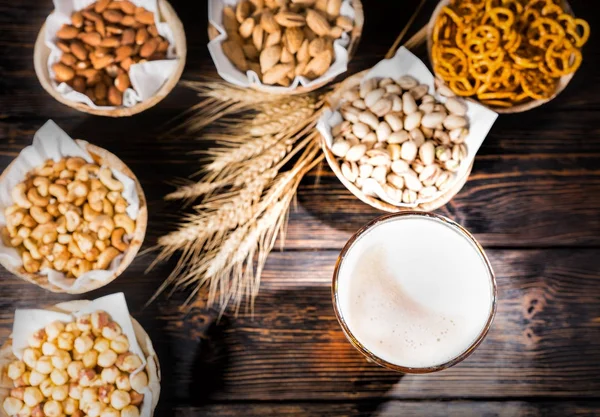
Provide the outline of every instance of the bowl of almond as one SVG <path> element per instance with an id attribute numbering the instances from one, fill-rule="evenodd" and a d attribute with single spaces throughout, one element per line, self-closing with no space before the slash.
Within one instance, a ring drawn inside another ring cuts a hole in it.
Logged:
<path id="1" fill-rule="evenodd" d="M 94 301 L 75 301 L 59 304 L 45 310 L 17 310 L 11 338 L 0 349 L 0 417 L 59 417 L 67 415 L 77 417 L 136 417 L 153 415 L 160 393 L 160 371 L 158 359 L 148 335 L 139 323 L 128 315 L 127 309 L 111 314 L 103 310 L 94 308 L 94 303 L 105 301 L 118 302 L 117 297 L 124 299 L 120 293 Z"/>
<path id="2" fill-rule="evenodd" d="M 300 94 L 316 90 L 347 70 L 347 66 L 359 43 L 364 21 L 363 9 L 360 0 L 210 0 L 209 5 L 209 50 L 219 73 L 225 80 L 239 86 L 277 94 Z"/>
<path id="3" fill-rule="evenodd" d="M 144 240 L 147 221 L 147 209 L 143 191 L 135 175 L 121 160 L 106 150 L 81 140 L 72 140 L 51 121 L 36 133 L 33 145 L 25 149 L 0 175 L 0 226 L 0 264 L 15 275 L 50 291 L 77 294 L 88 292 L 106 285 L 118 277 L 133 260 Z"/>
<path id="4" fill-rule="evenodd" d="M 36 74 L 43 88 L 58 101 L 80 111 L 96 115 L 115 117 L 131 116 L 152 107 L 162 100 L 177 84 L 185 66 L 187 47 L 183 26 L 172 6 L 165 0 L 100 0 L 86 3 L 82 9 L 80 2 L 58 6 L 42 26 L 35 44 L 34 63 Z"/>

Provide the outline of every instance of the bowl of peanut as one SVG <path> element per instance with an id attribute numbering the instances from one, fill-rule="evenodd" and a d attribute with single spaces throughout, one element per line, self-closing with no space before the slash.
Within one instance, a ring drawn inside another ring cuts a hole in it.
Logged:
<path id="1" fill-rule="evenodd" d="M 147 209 L 143 191 L 135 175 L 121 160 L 106 150 L 81 140 L 72 140 L 52 122 L 48 122 L 37 134 L 33 144 L 18 156 L 0 176 L 0 226 L 2 238 L 0 245 L 0 264 L 15 275 L 50 291 L 77 294 L 88 292 L 106 285 L 119 276 L 133 260 L 144 240 L 147 221 Z M 53 157 L 48 158 L 42 153 L 35 153 L 42 149 L 55 149 Z M 52 139 L 51 132 L 63 133 L 62 139 Z"/>
<path id="2" fill-rule="evenodd" d="M 149 336 L 138 322 L 127 314 L 127 310 L 113 314 L 93 306 L 98 302 L 119 304 L 118 297 L 124 301 L 122 294 L 114 294 L 94 301 L 79 300 L 56 305 L 45 310 L 16 310 L 12 337 L 0 348 L 0 417 L 26 416 L 37 417 L 85 416 L 108 417 L 136 417 L 153 415 L 160 393 L 160 366 Z"/>
<path id="3" fill-rule="evenodd" d="M 58 101 L 77 110 L 96 115 L 115 117 L 131 116 L 152 107 L 162 100 L 177 84 L 185 66 L 187 47 L 183 26 L 172 6 L 165 0 L 100 0 L 84 2 L 85 7 L 76 2 L 56 9 L 41 28 L 34 48 L 34 63 L 36 74 L 43 88 Z"/>

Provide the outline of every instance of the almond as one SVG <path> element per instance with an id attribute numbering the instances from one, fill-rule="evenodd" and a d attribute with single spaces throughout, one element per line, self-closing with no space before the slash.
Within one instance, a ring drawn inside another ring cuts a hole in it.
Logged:
<path id="1" fill-rule="evenodd" d="M 111 0 L 99 0 L 95 3 L 94 8 L 94 9 L 97 13 L 101 13 L 105 10 L 106 10 Z"/>
<path id="2" fill-rule="evenodd" d="M 237 21 L 241 24 L 244 20 L 250 16 L 252 10 L 251 9 L 251 4 L 250 2 L 246 0 L 242 0 L 237 4 L 235 12 L 235 16 Z"/>
<path id="3" fill-rule="evenodd" d="M 325 50 L 318 55 L 313 58 L 307 65 L 303 75 L 304 75 L 308 78 L 314 79 L 319 77 L 323 75 L 329 68 L 331 64 L 333 56 L 331 50 Z"/>
<path id="4" fill-rule="evenodd" d="M 109 48 L 114 48 L 120 45 L 120 42 L 118 38 L 114 37 L 107 37 L 103 39 L 102 40 L 99 45 L 100 47 Z"/>
<path id="5" fill-rule="evenodd" d="M 353 23 L 351 19 L 349 17 L 345 16 L 338 16 L 336 20 L 336 25 L 345 31 L 351 31 L 353 28 Z"/>
<path id="6" fill-rule="evenodd" d="M 266 39 L 264 47 L 268 47 L 279 44 L 280 43 L 282 38 L 280 30 L 276 30 L 278 31 L 269 34 Z"/>
<path id="7" fill-rule="evenodd" d="M 150 11 L 144 10 L 140 11 L 135 14 L 135 19 L 136 21 L 147 25 L 154 24 L 154 13 Z"/>
<path id="8" fill-rule="evenodd" d="M 73 41 L 71 44 L 71 49 L 72 53 L 76 56 L 78 60 L 82 61 L 86 60 L 88 56 L 88 52 L 82 43 L 78 41 Z"/>
<path id="9" fill-rule="evenodd" d="M 322 52 L 328 49 L 327 42 L 324 38 L 316 38 L 310 42 L 308 50 L 310 57 L 314 57 L 318 55 Z"/>
<path id="10" fill-rule="evenodd" d="M 135 36 L 135 43 L 138 45 L 142 45 L 148 40 L 149 36 L 149 34 L 146 28 L 139 28 L 136 33 Z"/>
<path id="11" fill-rule="evenodd" d="M 92 46 L 97 46 L 101 43 L 102 39 L 99 33 L 95 32 L 92 32 L 88 33 L 82 33 L 78 35 L 78 38 L 82 40 L 85 43 Z"/>
<path id="12" fill-rule="evenodd" d="M 94 69 L 98 70 L 102 69 L 111 64 L 114 62 L 114 56 L 108 54 L 93 60 L 92 61 L 92 62 Z"/>
<path id="13" fill-rule="evenodd" d="M 77 28 L 81 28 L 83 26 L 84 20 L 82 15 L 81 12 L 77 11 L 71 16 L 71 21 L 73 26 Z"/>
<path id="14" fill-rule="evenodd" d="M 305 17 L 300 14 L 292 12 L 286 11 L 280 11 L 275 17 L 276 22 L 280 25 L 286 27 L 299 27 L 303 26 L 307 23 Z"/>
<path id="15" fill-rule="evenodd" d="M 260 53 L 260 60 L 261 72 L 265 73 L 272 68 L 279 62 L 282 52 L 282 48 L 278 44 L 273 46 L 269 47 L 264 50 Z"/>
<path id="16" fill-rule="evenodd" d="M 249 17 L 248 18 L 244 20 L 240 26 L 239 31 L 240 35 L 244 38 L 246 39 L 252 36 L 253 31 L 255 24 L 255 22 L 253 18 Z"/>
<path id="17" fill-rule="evenodd" d="M 124 45 L 122 46 L 121 46 L 115 50 L 115 62 L 120 62 L 129 57 L 133 54 L 133 47 L 129 45 Z"/>
<path id="18" fill-rule="evenodd" d="M 111 23 L 120 23 L 124 17 L 123 13 L 117 10 L 105 10 L 102 14 L 105 20 Z"/>
<path id="19" fill-rule="evenodd" d="M 136 39 L 136 34 L 134 30 L 132 29 L 125 29 L 122 34 L 121 43 L 124 45 L 130 45 L 134 43 Z"/>
<path id="20" fill-rule="evenodd" d="M 96 20 L 95 27 L 96 31 L 103 37 L 106 36 L 106 28 L 105 24 L 103 20 L 98 20 L 97 22 Z"/>
<path id="21" fill-rule="evenodd" d="M 71 67 L 77 62 L 77 58 L 72 54 L 68 53 L 64 53 L 61 57 L 60 59 L 61 63 L 62 63 L 70 67 Z"/>
<path id="22" fill-rule="evenodd" d="M 121 11 L 122 11 L 126 14 L 131 15 L 135 13 L 136 7 L 131 1 L 126 0 L 122 0 L 116 3 L 120 6 Z"/>
<path id="23" fill-rule="evenodd" d="M 116 106 L 121 106 L 122 104 L 122 93 L 114 86 L 110 86 L 108 92 L 108 101 L 111 105 Z"/>
<path id="24" fill-rule="evenodd" d="M 75 77 L 75 71 L 71 68 L 61 63 L 57 63 L 52 66 L 52 68 L 55 74 L 56 80 L 59 82 L 65 82 L 69 81 Z"/>
<path id="25" fill-rule="evenodd" d="M 249 43 L 243 45 L 242 48 L 244 52 L 245 57 L 250 60 L 254 60 L 258 59 L 259 55 L 259 54 L 257 50 L 253 44 Z"/>
<path id="26" fill-rule="evenodd" d="M 302 44 L 299 50 L 297 51 L 296 56 L 297 60 L 301 62 L 306 62 L 310 59 L 309 48 L 310 43 L 308 39 L 305 39 Z"/>
<path id="27" fill-rule="evenodd" d="M 130 57 L 127 58 L 121 62 L 120 63 L 121 69 L 122 67 L 125 71 L 129 71 L 130 67 L 134 62 L 132 58 Z"/>
<path id="28" fill-rule="evenodd" d="M 224 29 L 228 32 L 238 32 L 239 24 L 236 19 L 235 15 L 235 11 L 230 7 L 225 7 L 223 10 L 223 25 Z"/>
<path id="29" fill-rule="evenodd" d="M 327 8 L 326 11 L 329 17 L 329 18 L 334 19 L 338 16 L 340 15 L 341 3 L 342 5 L 342 0 L 328 0 L 327 4 Z"/>
<path id="30" fill-rule="evenodd" d="M 304 32 L 301 28 L 297 27 L 290 27 L 292 28 L 287 28 L 285 33 L 286 47 L 292 54 L 296 54 L 302 45 L 304 40 Z"/>
<path id="31" fill-rule="evenodd" d="M 280 64 L 276 65 L 268 71 L 263 75 L 263 82 L 266 84 L 274 84 L 286 76 L 286 75 L 294 65 L 287 63 L 289 64 Z"/>
<path id="32" fill-rule="evenodd" d="M 306 22 L 307 26 L 315 33 L 319 36 L 327 36 L 331 29 L 331 27 L 327 20 L 323 15 L 318 12 L 311 9 L 307 10 Z"/>
<path id="33" fill-rule="evenodd" d="M 106 27 L 106 32 L 110 34 L 114 34 L 119 35 L 123 34 L 124 31 L 120 27 L 108 25 Z"/>
<path id="34" fill-rule="evenodd" d="M 152 38 L 142 45 L 141 50 L 140 48 L 139 54 L 141 57 L 146 58 L 150 57 L 156 50 L 158 46 L 159 41 L 156 38 Z"/>
<path id="35" fill-rule="evenodd" d="M 222 43 L 222 48 L 224 53 L 229 59 L 235 67 L 244 72 L 248 69 L 248 65 L 245 58 L 243 50 L 240 44 L 229 40 Z"/>
<path id="36" fill-rule="evenodd" d="M 147 30 L 150 35 L 150 36 L 154 37 L 158 37 L 159 35 L 158 31 L 155 25 L 154 24 L 147 26 Z"/>
<path id="37" fill-rule="evenodd" d="M 86 85 L 85 79 L 77 75 L 72 81 L 72 88 L 76 91 L 82 93 L 85 91 Z"/>
<path id="38" fill-rule="evenodd" d="M 83 17 L 88 20 L 95 23 L 95 22 L 103 20 L 102 19 L 102 17 L 98 14 L 92 11 L 88 10 L 84 10 L 82 13 Z M 86 24 L 88 23 L 87 21 Z"/>
<path id="39" fill-rule="evenodd" d="M 69 44 L 63 41 L 59 41 L 56 43 L 59 48 L 60 49 L 64 52 L 70 52 L 70 48 Z"/>
<path id="40" fill-rule="evenodd" d="M 336 39 L 340 38 L 344 32 L 344 31 L 341 27 L 337 26 L 333 27 L 332 27 L 329 33 L 329 37 Z"/>
<path id="41" fill-rule="evenodd" d="M 268 8 L 262 12 L 260 22 L 260 26 L 268 33 L 273 33 L 280 30 L 280 26 L 272 13 Z"/>
<path id="42" fill-rule="evenodd" d="M 126 89 L 129 88 L 130 84 L 130 80 L 128 74 L 124 73 L 120 74 L 116 78 L 114 83 L 116 88 L 121 92 L 125 92 Z"/>
<path id="43" fill-rule="evenodd" d="M 163 39 L 163 40 L 160 41 L 157 50 L 157 52 L 167 52 L 169 48 L 170 45 L 168 41 Z"/>
<path id="44" fill-rule="evenodd" d="M 131 27 L 138 27 L 139 21 L 138 23 L 134 16 L 128 15 L 126 16 L 124 16 L 120 23 L 121 25 Z"/>
<path id="45" fill-rule="evenodd" d="M 252 36 L 252 41 L 255 47 L 260 52 L 263 48 L 264 30 L 262 26 L 256 25 L 254 28 Z"/>
<path id="46" fill-rule="evenodd" d="M 79 29 L 73 26 L 69 25 L 63 25 L 57 32 L 56 36 L 60 39 L 73 39 L 77 37 L 79 33 Z"/>
<path id="47" fill-rule="evenodd" d="M 101 100 L 106 98 L 108 89 L 105 83 L 97 83 L 94 89 L 94 93 L 97 99 Z"/>
<path id="48" fill-rule="evenodd" d="M 280 61 L 283 63 L 294 63 L 295 65 L 295 59 L 293 54 L 287 50 L 288 49 L 284 47 L 282 49 Z"/>

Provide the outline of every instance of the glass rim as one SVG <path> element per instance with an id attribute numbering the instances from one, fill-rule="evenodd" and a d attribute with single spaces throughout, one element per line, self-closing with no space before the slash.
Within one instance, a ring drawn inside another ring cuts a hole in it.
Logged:
<path id="1" fill-rule="evenodd" d="M 332 301 L 335 315 L 347 339 L 363 356 L 383 367 L 394 371 L 409 374 L 422 374 L 440 371 L 456 365 L 471 355 L 476 348 L 481 344 L 491 327 L 497 308 L 497 286 L 494 272 L 484 249 L 469 231 L 459 224 L 443 216 L 434 213 L 415 211 L 402 211 L 404 212 L 385 214 L 367 223 L 351 236 L 342 249 L 337 259 L 332 280 Z M 364 346 L 354 335 L 349 328 L 341 312 L 338 294 L 338 279 L 341 266 L 349 250 L 360 237 L 381 223 L 389 220 L 407 216 L 417 216 L 436 220 L 442 222 L 455 230 L 472 242 L 485 264 L 492 287 L 492 303 L 488 318 L 477 338 L 473 341 L 465 351 L 455 358 L 438 365 L 427 367 L 407 367 L 389 362 L 377 356 Z"/>

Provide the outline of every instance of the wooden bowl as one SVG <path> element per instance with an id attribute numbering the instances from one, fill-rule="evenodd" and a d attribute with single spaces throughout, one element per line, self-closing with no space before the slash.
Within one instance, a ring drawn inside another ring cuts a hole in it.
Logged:
<path id="1" fill-rule="evenodd" d="M 161 378 L 160 365 L 150 337 L 140 324 L 131 316 L 134 332 L 139 345 L 146 358 L 147 363 L 146 370 L 149 376 L 150 383 L 149 386 L 153 394 L 152 415 L 153 415 L 160 396 L 160 382 Z M 1 405 L 14 386 L 7 374 L 7 366 L 16 359 L 12 351 L 12 338 L 9 338 L 0 349 L 0 417 L 10 417 L 6 413 Z M 88 305 L 91 301 L 83 300 L 76 300 L 58 304 L 46 309 L 62 313 L 72 313 L 80 310 Z"/>
<path id="2" fill-rule="evenodd" d="M 52 83 L 48 70 L 47 62 L 50 54 L 50 50 L 45 44 L 45 23 L 42 27 L 37 38 L 34 49 L 34 65 L 36 74 L 43 88 L 58 101 L 66 105 L 79 111 L 95 115 L 111 117 L 128 117 L 148 109 L 154 106 L 166 97 L 177 84 L 181 76 L 185 66 L 187 51 L 187 47 L 185 34 L 183 26 L 175 11 L 168 1 L 164 0 L 158 0 L 158 4 L 161 20 L 167 22 L 173 32 L 178 63 L 177 67 L 172 75 L 152 97 L 131 107 L 119 107 L 110 110 L 102 109 L 93 109 L 86 104 L 72 101 L 65 98 L 56 90 Z"/>
<path id="3" fill-rule="evenodd" d="M 75 140 L 79 145 L 87 150 L 98 165 L 105 165 L 122 173 L 134 180 L 139 200 L 139 212 L 136 221 L 136 227 L 131 241 L 118 268 L 111 276 L 108 280 L 103 283 L 91 280 L 84 286 L 73 289 L 65 290 L 50 283 L 47 276 L 38 274 L 27 273 L 22 267 L 15 268 L 8 265 L 3 265 L 7 270 L 22 279 L 52 292 L 57 293 L 80 294 L 92 291 L 107 285 L 121 275 L 132 262 L 142 245 L 146 231 L 148 217 L 146 199 L 142 188 L 135 174 L 115 155 L 104 149 L 81 140 Z M 4 171 L 0 176 L 0 181 L 2 181 L 14 162 L 12 162 Z"/>
<path id="4" fill-rule="evenodd" d="M 553 95 L 547 99 L 537 100 L 533 100 L 507 108 L 486 106 L 496 112 L 502 114 L 507 114 L 524 112 L 540 106 L 552 100 L 564 90 L 573 77 L 575 73 L 571 73 L 560 78 L 555 91 Z M 435 74 L 435 69 L 433 68 L 432 51 L 433 42 L 432 37 L 434 26 L 437 19 L 443 7 L 447 6 L 450 2 L 450 0 L 440 0 L 430 19 L 428 26 L 427 42 L 428 54 L 429 59 L 432 64 L 432 69 Z M 563 9 L 569 14 L 573 14 L 572 10 L 568 2 L 563 1 Z M 444 81 L 436 74 L 436 76 L 440 82 Z M 475 98 L 467 98 L 478 102 L 480 102 Z"/>
<path id="5" fill-rule="evenodd" d="M 350 34 L 350 42 L 347 48 L 348 54 L 348 62 L 352 59 L 360 41 L 364 24 L 364 15 L 363 6 L 360 0 L 352 0 L 352 6 L 355 12 L 354 27 Z M 281 91 L 273 90 L 273 88 L 278 86 L 264 85 L 251 85 L 249 88 L 270 94 L 289 95 L 305 94 L 317 90 L 334 80 L 332 79 L 328 79 L 317 83 L 308 88 L 300 85 L 295 89 L 291 91 Z M 216 28 L 209 22 L 208 27 L 208 34 L 211 41 L 216 38 L 220 34 Z"/>
<path id="6" fill-rule="evenodd" d="M 353 183 L 346 179 L 342 173 L 341 168 L 335 156 L 327 145 L 325 139 L 322 137 L 321 145 L 327 161 L 332 170 L 345 187 L 353 194 L 362 201 L 377 209 L 391 213 L 420 210 L 421 211 L 432 211 L 441 207 L 450 201 L 462 188 L 466 182 L 473 167 L 472 162 L 464 176 L 457 180 L 452 187 L 442 193 L 434 200 L 422 203 L 414 207 L 399 207 L 388 203 L 376 197 L 367 195 Z M 337 108 L 344 92 L 360 84 L 362 79 L 371 70 L 365 70 L 350 77 L 343 81 L 338 87 L 327 99 L 326 106 L 333 110 Z"/>

